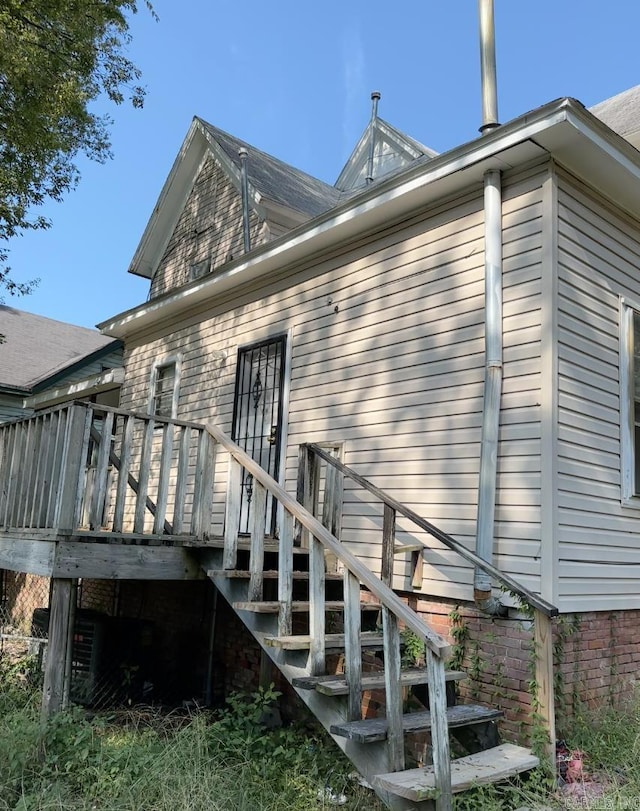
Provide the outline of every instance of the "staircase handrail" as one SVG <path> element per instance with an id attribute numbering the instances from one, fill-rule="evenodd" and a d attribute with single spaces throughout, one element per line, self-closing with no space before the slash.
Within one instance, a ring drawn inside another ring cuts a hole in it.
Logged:
<path id="1" fill-rule="evenodd" d="M 364 564 L 354 555 L 327 529 L 256 462 L 223 432 L 215 424 L 207 423 L 205 428 L 215 440 L 230 453 L 233 458 L 270 492 L 285 509 L 328 550 L 338 558 L 378 600 L 419 637 L 424 640 L 429 649 L 440 658 L 445 658 L 450 652 L 451 647 L 449 643 L 425 624 L 414 611 L 410 608 Z"/>
<path id="2" fill-rule="evenodd" d="M 516 594 L 534 608 L 548 617 L 556 616 L 560 611 L 557 607 L 535 594 L 506 574 L 465 547 L 458 541 L 376 486 L 351 468 L 345 465 L 317 444 L 307 443 L 305 447 L 364 488 L 386 505 L 411 521 L 447 547 L 500 582 L 508 590 Z M 428 550 L 428 546 L 422 539 L 417 538 Z"/>

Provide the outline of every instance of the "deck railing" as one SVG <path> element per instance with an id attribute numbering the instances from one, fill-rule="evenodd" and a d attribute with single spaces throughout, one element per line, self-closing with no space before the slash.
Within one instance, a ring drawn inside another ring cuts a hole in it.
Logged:
<path id="1" fill-rule="evenodd" d="M 342 545 L 336 537 L 295 498 L 285 490 L 216 426 L 208 424 L 207 429 L 215 441 L 230 454 L 229 485 L 226 505 L 223 567 L 232 571 L 236 566 L 239 518 L 240 514 L 239 487 L 243 468 L 254 480 L 252 525 L 251 530 L 249 600 L 261 600 L 263 595 L 263 573 L 267 491 L 276 499 L 282 510 L 279 538 L 278 599 L 279 603 L 278 636 L 288 636 L 292 630 L 294 524 L 298 524 L 302 534 L 302 542 L 309 549 L 309 632 L 310 642 L 309 669 L 312 674 L 326 673 L 325 585 L 325 557 L 328 552 L 340 562 L 344 570 L 344 606 L 345 674 L 349 689 L 347 712 L 350 720 L 360 720 L 362 709 L 362 665 L 361 600 L 363 587 L 382 605 L 388 757 L 390 771 L 403 771 L 405 763 L 403 725 L 403 692 L 400 675 L 401 661 L 400 624 L 414 632 L 425 644 L 431 718 L 431 728 L 438 811 L 448 811 L 451 807 L 451 777 L 446 702 L 445 659 L 450 650 L 450 645 L 392 591 L 389 578 L 380 579 L 360 560 Z M 307 482 L 307 500 L 311 499 L 319 478 L 306 469 L 301 478 Z M 306 453 L 301 460 L 303 465 L 310 464 L 310 456 Z"/>
<path id="2" fill-rule="evenodd" d="M 82 532 L 206 537 L 210 529 L 215 449 L 210 436 L 202 426 L 184 421 L 164 419 L 86 403 L 75 403 L 58 407 L 27 419 L 0 426 L 0 527 L 21 530 L 54 529 L 63 534 Z"/>

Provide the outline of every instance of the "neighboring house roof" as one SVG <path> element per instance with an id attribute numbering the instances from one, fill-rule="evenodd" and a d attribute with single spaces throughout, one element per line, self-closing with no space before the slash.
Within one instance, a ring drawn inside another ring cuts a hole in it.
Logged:
<path id="1" fill-rule="evenodd" d="M 338 205 L 273 241 L 258 246 L 248 254 L 235 259 L 217 272 L 118 315 L 99 325 L 106 333 L 123 338 L 169 317 L 175 318 L 243 283 L 253 282 L 266 274 L 288 267 L 295 267 L 304 260 L 404 217 L 475 185 L 479 188 L 486 169 L 515 167 L 537 159 L 552 156 L 574 174 L 637 216 L 640 211 L 640 153 L 574 99 L 565 98 L 554 101 L 502 125 L 489 133 L 435 157 L 424 155 L 397 173 L 384 177 L 342 200 Z"/>
<path id="2" fill-rule="evenodd" d="M 120 343 L 92 329 L 73 325 L 23 311 L 0 304 L 0 334 L 4 336 L 4 341 L 0 346 L 0 388 L 9 391 L 30 393 L 46 383 L 50 382 L 62 371 L 68 371 L 69 367 L 92 360 L 115 349 Z"/>
<path id="3" fill-rule="evenodd" d="M 640 85 L 637 85 L 590 108 L 590 112 L 594 114 L 609 127 L 630 142 L 635 148 L 640 148 Z"/>

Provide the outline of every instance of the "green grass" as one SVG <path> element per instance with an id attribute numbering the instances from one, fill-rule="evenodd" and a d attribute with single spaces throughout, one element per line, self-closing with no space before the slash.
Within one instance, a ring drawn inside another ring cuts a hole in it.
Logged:
<path id="1" fill-rule="evenodd" d="M 225 712 L 214 717 L 205 712 L 189 717 L 139 710 L 88 719 L 86 713 L 76 708 L 53 717 L 42 733 L 39 724 L 39 695 L 15 669 L 0 679 L 0 811 L 206 811 L 303 811 L 333 807 L 318 800 L 318 790 L 327 785 L 348 795 L 347 811 L 376 811 L 381 808 L 374 796 L 348 777 L 352 767 L 332 741 L 321 731 L 292 727 L 269 731 L 261 727 L 257 720 L 275 695 L 266 690 L 248 700 L 236 695 Z"/>
<path id="2" fill-rule="evenodd" d="M 376 797 L 349 778 L 352 767 L 328 736 L 321 730 L 293 726 L 268 732 L 257 721 L 276 695 L 268 690 L 249 697 L 233 696 L 223 714 L 162 714 L 147 708 L 91 717 L 77 708 L 57 715 L 42 729 L 39 722 L 40 690 L 31 684 L 27 662 L 10 668 L 0 662 L 0 811 L 206 811 L 319 811 L 336 807 L 318 800 L 318 790 L 327 785 L 348 796 L 346 811 L 383 811 Z M 640 794 L 640 696 L 622 709 L 579 713 L 567 735 L 569 747 L 585 752 L 585 774 L 604 790 L 604 796 L 593 796 L 590 801 L 560 794 L 542 770 L 510 784 L 484 787 L 455 796 L 455 811 L 510 811 L 523 807 L 534 809 L 628 809 L 637 807 Z"/>

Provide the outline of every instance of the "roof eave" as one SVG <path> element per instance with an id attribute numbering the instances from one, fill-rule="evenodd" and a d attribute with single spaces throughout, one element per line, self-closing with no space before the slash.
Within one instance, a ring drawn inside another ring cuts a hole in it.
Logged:
<path id="1" fill-rule="evenodd" d="M 578 155 L 588 166 L 594 155 L 609 156 L 607 164 L 599 173 L 601 182 L 607 183 L 613 167 L 618 167 L 627 177 L 630 172 L 639 180 L 631 208 L 640 212 L 640 154 L 573 99 L 559 99 L 502 126 L 491 133 L 434 158 L 409 167 L 401 173 L 372 186 L 338 206 L 227 266 L 223 271 L 120 314 L 98 325 L 104 333 L 123 338 L 157 324 L 240 284 L 252 281 L 267 273 L 301 261 L 310 254 L 325 250 L 359 233 L 378 227 L 421 205 L 479 181 L 487 168 L 506 168 L 545 153 L 556 154 L 570 164 L 576 143 L 580 142 L 584 148 Z"/>

